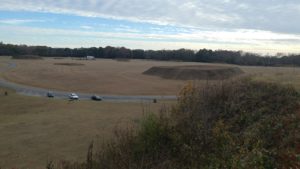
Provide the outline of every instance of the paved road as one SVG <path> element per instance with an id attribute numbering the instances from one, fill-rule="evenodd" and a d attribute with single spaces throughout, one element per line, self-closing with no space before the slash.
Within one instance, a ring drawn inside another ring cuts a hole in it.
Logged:
<path id="1" fill-rule="evenodd" d="M 16 91 L 18 93 L 24 95 L 31 96 L 46 97 L 47 92 L 51 90 L 47 89 L 46 89 L 28 86 L 14 83 L 0 78 L 0 86 L 6 88 L 12 89 Z M 98 95 L 103 98 L 104 101 L 115 101 L 126 102 L 135 101 L 133 102 L 140 101 L 151 101 L 154 99 L 158 99 L 158 100 L 162 99 L 166 99 L 173 100 L 177 98 L 176 96 L 131 96 L 111 95 Z M 64 99 L 68 99 L 68 94 L 69 96 L 70 92 L 52 90 L 50 91 L 54 94 L 55 98 Z M 88 100 L 94 94 L 84 93 L 79 93 L 75 92 L 79 97 L 82 100 Z M 16 67 L 17 65 L 14 63 L 7 63 L 9 64 L 5 67 L 0 67 L 0 71 L 3 72 Z"/>

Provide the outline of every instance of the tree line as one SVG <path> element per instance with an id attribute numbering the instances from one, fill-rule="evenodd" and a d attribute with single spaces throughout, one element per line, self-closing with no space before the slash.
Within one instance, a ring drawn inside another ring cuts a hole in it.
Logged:
<path id="1" fill-rule="evenodd" d="M 262 66 L 300 66 L 300 55 L 290 55 L 278 57 L 279 56 L 262 56 L 258 54 L 245 52 L 241 51 L 217 50 L 201 49 L 197 51 L 188 49 L 168 50 L 150 50 L 134 49 L 130 49 L 123 47 L 113 47 L 109 46 L 105 47 L 77 48 L 72 49 L 70 48 L 55 48 L 44 46 L 33 46 L 21 45 L 5 44 L 1 42 L 0 45 L 0 56 L 4 56 L 27 55 L 36 55 L 46 57 L 76 57 L 80 58 L 89 55 L 93 56 L 97 58 L 122 59 L 141 59 L 164 60 L 187 61 L 196 62 L 219 63 L 224 63 L 241 65 Z"/>

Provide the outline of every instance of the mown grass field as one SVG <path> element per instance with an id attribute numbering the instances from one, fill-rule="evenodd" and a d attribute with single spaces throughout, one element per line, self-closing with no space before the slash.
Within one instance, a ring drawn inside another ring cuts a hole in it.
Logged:
<path id="1" fill-rule="evenodd" d="M 144 75 L 143 72 L 154 66 L 171 66 L 194 65 L 206 65 L 202 63 L 188 62 L 177 62 L 138 60 L 122 61 L 107 59 L 98 59 L 94 61 L 80 60 L 73 60 L 69 58 L 59 59 L 49 58 L 45 58 L 42 60 L 25 60 L 4 58 L 1 62 L 14 62 L 17 66 L 9 71 L 5 72 L 3 76 L 6 79 L 13 82 L 45 88 L 69 91 L 103 94 L 132 95 L 176 95 L 186 82 L 183 80 L 169 80 L 154 76 Z"/>
<path id="2" fill-rule="evenodd" d="M 181 66 L 186 65 L 225 66 L 238 67 L 243 70 L 246 74 L 254 74 L 256 79 L 293 85 L 300 91 L 300 69 L 291 67 L 270 67 L 248 66 L 241 66 L 222 64 L 214 64 L 190 62 L 158 61 L 138 60 L 131 60 L 126 62 L 122 61 L 107 59 L 98 59 L 94 61 L 80 60 L 73 60 L 69 58 L 59 59 L 49 58 L 45 58 L 42 60 L 20 60 L 16 59 L 12 60 L 7 57 L 3 58 L 0 58 L 0 63 L 4 64 L 6 63 L 13 62 L 18 65 L 14 68 L 2 74 L 5 79 L 19 83 L 39 87 L 46 88 L 69 91 L 70 92 L 82 92 L 102 94 L 133 95 L 176 95 L 187 81 L 183 80 L 174 80 L 164 79 L 159 77 L 141 74 L 145 71 L 154 66 Z M 206 83 L 206 80 L 201 80 L 196 83 Z"/>
<path id="3" fill-rule="evenodd" d="M 59 160 L 63 159 L 76 161 L 85 160 L 85 156 L 88 146 L 91 141 L 100 142 L 111 137 L 114 130 L 117 126 L 122 127 L 126 127 L 139 120 L 143 116 L 143 112 L 152 112 L 156 113 L 165 104 L 170 105 L 174 102 L 159 102 L 158 104 L 148 103 L 128 103 L 98 102 L 85 101 L 73 102 L 62 100 L 21 96 L 9 91 L 9 96 L 4 96 L 5 89 L 0 89 L 0 167 L 5 168 L 44 168 L 48 160 Z M 141 73 L 153 66 L 199 65 L 221 65 L 219 64 L 213 64 L 174 62 L 162 62 L 154 61 L 132 60 L 128 62 L 123 62 L 112 60 L 99 59 L 95 61 L 89 61 L 65 59 L 54 59 L 50 58 L 42 60 L 12 60 L 9 58 L 0 58 L 0 68 L 5 66 L 11 62 L 15 62 L 18 66 L 0 74 L 2 77 L 15 82 L 35 86 L 70 91 L 106 94 L 137 95 L 137 94 L 158 95 L 175 95 L 185 85 L 187 81 L 177 80 L 168 80 L 153 76 L 144 75 Z M 264 67 L 238 66 L 247 74 L 254 74 L 254 79 L 285 84 L 290 84 L 300 91 L 300 69 L 291 67 Z M 85 64 L 80 66 L 70 66 L 58 65 L 54 63 L 67 63 Z M 207 83 L 203 80 L 196 83 Z"/>
<path id="4" fill-rule="evenodd" d="M 158 112 L 162 105 L 167 104 L 173 104 L 170 102 L 160 102 L 156 104 L 150 103 L 122 103 L 104 102 L 78 101 L 72 102 L 65 100 L 61 100 L 23 96 L 18 95 L 11 91 L 0 88 L 0 168 L 30 168 L 35 169 L 45 168 L 47 160 L 85 160 L 85 153 L 91 141 L 94 140 L 95 143 L 100 142 L 110 137 L 115 129 L 119 127 L 124 128 L 130 126 L 133 122 L 138 123 L 139 119 L 143 116 L 143 112 Z M 4 96 L 4 91 L 8 91 L 8 96 Z"/>

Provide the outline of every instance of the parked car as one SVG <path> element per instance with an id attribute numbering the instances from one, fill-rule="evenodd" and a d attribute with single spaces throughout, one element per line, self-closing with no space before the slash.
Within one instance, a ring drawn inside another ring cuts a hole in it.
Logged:
<path id="1" fill-rule="evenodd" d="M 47 97 L 52 98 L 54 97 L 54 94 L 53 93 L 49 91 L 48 93 L 47 91 Z"/>
<path id="2" fill-rule="evenodd" d="M 93 95 L 91 98 L 92 100 L 99 101 L 103 100 L 103 98 L 97 95 Z"/>
<path id="3" fill-rule="evenodd" d="M 77 94 L 73 93 L 72 93 L 69 95 L 69 99 L 72 100 L 78 100 L 79 98 L 79 96 Z"/>

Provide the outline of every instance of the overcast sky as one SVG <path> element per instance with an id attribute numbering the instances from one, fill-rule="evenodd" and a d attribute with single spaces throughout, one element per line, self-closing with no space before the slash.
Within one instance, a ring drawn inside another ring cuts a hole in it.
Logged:
<path id="1" fill-rule="evenodd" d="M 172 0 L 56 0 L 0 0 L 0 42 L 9 43 L 35 45 L 46 45 L 56 47 L 68 47 L 113 46 L 123 46 L 131 48 L 156 49 L 176 49 L 181 48 L 198 49 L 202 48 L 240 50 L 262 53 L 300 53 L 300 47 L 300 0 L 294 0 Z"/>

